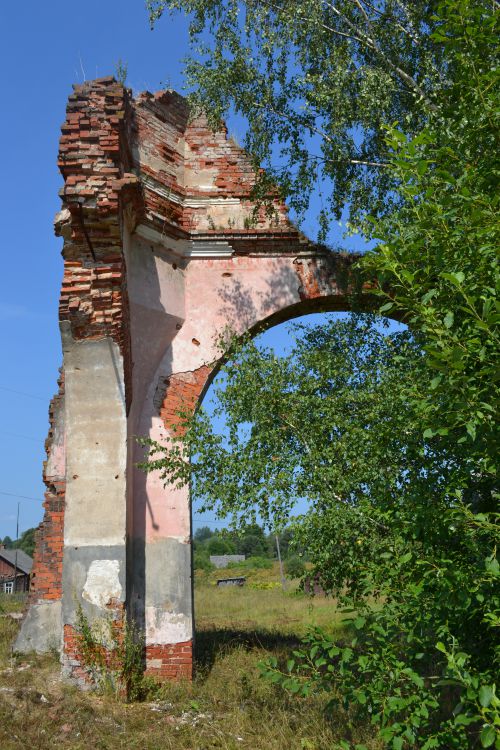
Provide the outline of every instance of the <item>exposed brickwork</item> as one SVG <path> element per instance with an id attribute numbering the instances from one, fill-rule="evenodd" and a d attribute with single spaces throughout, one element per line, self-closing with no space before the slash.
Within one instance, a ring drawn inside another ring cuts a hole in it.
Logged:
<path id="1" fill-rule="evenodd" d="M 335 286 L 344 287 L 341 291 L 345 293 L 348 289 L 352 292 L 352 266 L 357 259 L 356 255 L 340 254 L 324 253 L 314 257 L 304 259 L 298 258 L 293 262 L 300 282 L 299 293 L 301 299 L 306 300 L 329 296 L 331 296 Z M 345 303 L 340 294 L 338 299 Z"/>
<path id="2" fill-rule="evenodd" d="M 193 641 L 189 641 L 168 645 L 146 645 L 146 675 L 166 679 L 192 679 L 193 673 Z"/>
<path id="3" fill-rule="evenodd" d="M 111 78 L 105 78 L 74 87 L 74 94 L 69 97 L 66 121 L 62 127 L 58 164 L 65 181 L 61 196 L 63 200 L 63 208 L 56 218 L 56 233 L 65 238 L 63 253 L 65 263 L 60 302 L 60 320 L 69 320 L 74 338 L 100 338 L 110 336 L 118 343 L 123 354 L 128 360 L 129 344 L 127 309 L 126 272 L 122 246 L 122 222 L 121 209 L 126 207 L 128 212 L 139 211 L 141 204 L 139 182 L 136 176 L 127 171 L 130 163 L 128 137 L 131 116 L 129 92 Z"/>
<path id="4" fill-rule="evenodd" d="M 64 274 L 60 299 L 60 320 L 69 320 L 73 336 L 77 339 L 110 336 L 118 343 L 126 361 L 126 375 L 131 376 L 128 364 L 129 340 L 125 265 L 122 250 L 120 207 L 123 202 L 129 207 L 140 206 L 137 178 L 125 171 L 129 161 L 126 133 L 126 114 L 130 108 L 128 92 L 110 77 L 75 87 L 68 103 L 66 120 L 62 127 L 58 164 L 65 181 L 62 192 L 63 208 L 56 218 L 56 233 L 64 238 Z M 64 476 L 49 476 L 44 472 L 44 480 L 47 486 L 44 518 L 37 532 L 30 596 L 31 600 L 61 598 L 65 484 Z M 54 413 L 64 396 L 64 385 L 62 380 L 59 393 L 52 401 L 49 415 L 51 424 L 46 449 L 50 458 L 54 424 Z"/>
<path id="5" fill-rule="evenodd" d="M 261 207 L 256 213 L 251 198 L 255 177 L 253 164 L 223 128 L 214 134 L 203 117 L 190 121 L 186 101 L 175 92 L 144 93 L 135 98 L 112 78 L 102 78 L 73 88 L 62 130 L 58 163 L 64 179 L 62 210 L 56 218 L 56 233 L 64 238 L 64 274 L 60 299 L 60 319 L 76 341 L 110 338 L 119 346 L 123 359 L 127 410 L 132 402 L 132 369 L 130 341 L 130 321 L 124 246 L 125 234 L 136 232 L 162 247 L 162 252 L 180 254 L 184 269 L 190 262 L 189 256 L 202 258 L 205 264 L 225 262 L 218 255 L 219 247 L 232 248 L 232 259 L 247 262 L 236 256 L 255 255 L 288 255 L 287 293 L 300 305 L 336 294 L 344 271 L 347 279 L 353 261 L 315 247 L 290 224 L 284 204 L 275 197 L 272 217 Z M 58 417 L 63 411 L 64 381 L 51 405 L 50 428 L 44 477 L 47 487 L 44 519 L 38 530 L 30 597 L 33 601 L 61 599 L 65 492 L 64 441 L 55 441 Z M 155 405 L 167 429 L 179 425 L 178 411 L 194 411 L 210 379 L 212 368 L 205 364 L 191 371 L 175 373 L 158 384 Z M 146 645 L 146 672 L 161 679 L 191 677 L 193 658 L 192 641 L 169 645 Z M 80 638 L 72 626 L 64 624 L 64 660 L 66 671 L 82 681 L 87 681 L 87 670 L 83 669 Z M 123 602 L 109 602 L 109 609 L 118 632 L 123 623 Z M 270 283 L 271 293 L 278 294 L 278 285 Z M 232 276 L 229 264 L 223 276 Z M 337 294 L 342 306 L 345 295 Z"/>
<path id="6" fill-rule="evenodd" d="M 119 672 L 122 666 L 121 661 L 122 655 L 120 647 L 123 643 L 125 620 L 125 610 L 122 602 L 112 600 L 108 606 L 112 618 L 109 622 L 109 639 L 117 648 L 107 648 L 96 642 L 94 649 L 85 644 L 81 633 L 73 625 L 65 624 L 63 630 L 64 649 L 63 654 L 63 664 L 68 675 L 82 684 L 90 686 L 93 684 L 92 671 L 98 664 L 104 664 L 107 669 Z"/>
<path id="7" fill-rule="evenodd" d="M 66 261 L 60 301 L 60 320 L 70 320 L 74 338 L 102 338 L 104 332 L 110 335 L 123 346 L 122 318 L 123 314 L 123 260 L 118 254 L 112 263 L 108 256 L 108 262 L 97 267 L 85 267 L 81 261 Z"/>
<path id="8" fill-rule="evenodd" d="M 53 489 L 48 489 L 45 494 L 44 509 L 44 518 L 36 533 L 36 543 L 30 589 L 30 599 L 37 600 L 59 600 L 62 595 L 62 570 L 64 519 L 64 504 L 65 482 L 59 482 L 52 485 Z"/>
<path id="9" fill-rule="evenodd" d="M 87 669 L 82 666 L 84 662 L 81 651 L 81 638 L 79 634 L 73 626 L 66 624 L 63 631 L 64 649 L 64 665 L 68 671 L 70 671 L 73 678 L 79 682 L 90 686 L 91 680 Z"/>
<path id="10" fill-rule="evenodd" d="M 273 216 L 269 216 L 263 206 L 255 215 L 251 194 L 255 181 L 255 169 L 244 150 L 228 137 L 224 125 L 214 134 L 204 117 L 198 117 L 189 123 L 187 101 L 171 90 L 154 94 L 145 91 L 133 102 L 134 114 L 133 148 L 135 172 L 140 173 L 144 194 L 144 216 L 148 223 L 163 233 L 168 229 L 169 236 L 186 237 L 231 237 L 231 241 L 244 242 L 249 238 L 253 238 L 252 249 L 255 250 L 255 235 L 262 242 L 282 241 L 283 234 L 296 244 L 304 240 L 290 223 L 284 203 L 277 199 L 273 200 Z M 239 199 L 239 204 L 233 212 L 223 204 L 225 199 Z M 219 207 L 209 201 L 213 199 L 223 200 Z"/>
<path id="11" fill-rule="evenodd" d="M 194 410 L 206 385 L 209 376 L 212 370 L 210 366 L 205 365 L 191 372 L 177 373 L 166 379 L 163 383 L 165 387 L 165 393 L 160 411 L 160 415 L 164 422 L 167 429 L 173 426 L 179 427 L 180 420 L 179 411 L 189 412 Z"/>
<path id="12" fill-rule="evenodd" d="M 45 445 L 47 460 L 44 465 L 44 481 L 46 485 L 43 522 L 38 526 L 35 536 L 35 549 L 30 584 L 30 602 L 40 600 L 59 600 L 62 595 L 62 566 L 64 523 L 65 484 L 64 465 L 58 473 L 52 474 L 48 473 L 51 455 L 54 446 L 56 423 L 56 413 L 64 408 L 64 377 L 62 373 L 58 382 L 59 388 L 57 395 L 53 397 L 49 409 L 49 430 Z"/>
<path id="13" fill-rule="evenodd" d="M 61 292 L 59 315 L 61 321 L 69 321 L 73 339 L 97 339 L 109 336 L 118 344 L 123 355 L 127 402 L 131 400 L 131 374 L 127 286 L 122 234 L 125 221 L 134 222 L 142 204 L 138 178 L 127 170 L 130 163 L 128 130 L 131 122 L 130 93 L 110 77 L 74 87 L 74 93 L 69 97 L 66 120 L 62 127 L 58 164 L 64 179 L 62 211 L 56 216 L 56 234 L 64 237 L 64 274 Z M 37 533 L 31 592 L 31 601 L 58 599 L 62 597 L 62 567 L 64 536 L 64 511 L 65 477 L 44 474 L 47 487 L 44 519 Z M 75 675 L 79 677 L 78 659 L 70 631 L 65 632 L 65 646 L 66 660 Z M 51 405 L 51 433 L 53 429 L 53 414 L 64 394 L 62 389 Z M 50 459 L 52 437 L 50 432 L 47 447 Z"/>
<path id="14" fill-rule="evenodd" d="M 154 95 L 146 91 L 135 100 L 133 141 L 135 157 L 135 169 L 140 172 L 143 184 L 146 217 L 153 221 L 166 222 L 180 229 L 183 225 L 181 204 L 172 200 L 173 195 L 185 197 L 185 192 L 182 182 L 182 173 L 184 162 L 184 149 L 181 141 L 188 122 L 188 109 L 185 100 L 174 92 L 160 92 Z M 161 187 L 161 192 L 157 192 L 157 187 Z"/>

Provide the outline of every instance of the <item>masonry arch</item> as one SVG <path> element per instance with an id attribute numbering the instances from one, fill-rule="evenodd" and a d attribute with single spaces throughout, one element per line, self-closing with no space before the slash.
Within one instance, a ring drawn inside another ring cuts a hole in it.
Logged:
<path id="1" fill-rule="evenodd" d="M 296 255 L 283 252 L 276 256 L 202 257 L 190 260 L 185 270 L 186 316 L 172 341 L 168 345 L 147 385 L 134 382 L 134 391 L 146 393 L 135 433 L 163 443 L 168 435 L 169 425 L 176 422 L 178 409 L 194 409 L 203 398 L 225 355 L 217 343 L 228 325 L 237 334 L 254 333 L 290 319 L 316 311 L 346 311 L 350 308 L 348 292 L 337 279 L 335 262 L 345 271 L 346 258 L 327 255 Z M 191 524 L 189 488 L 164 487 L 160 476 L 136 469 L 141 449 L 135 444 L 129 470 L 134 476 L 132 515 L 132 538 L 129 603 L 131 615 L 144 629 L 146 636 L 146 667 L 149 674 L 162 677 L 190 674 L 194 632 L 191 558 Z M 203 300 L 203 314 L 200 315 L 199 300 Z M 135 310 L 131 304 L 132 321 Z"/>
<path id="2" fill-rule="evenodd" d="M 193 630 L 189 500 L 187 491 L 163 486 L 159 477 L 136 468 L 141 456 L 135 437 L 147 435 L 161 442 L 180 405 L 194 407 L 211 381 L 212 363 L 223 355 L 216 342 L 228 326 L 237 333 L 251 332 L 311 311 L 349 311 L 354 282 L 352 255 L 330 251 L 307 240 L 288 220 L 286 207 L 275 198 L 272 217 L 252 203 L 253 169 L 244 152 L 223 131 L 214 134 L 203 119 L 190 120 L 186 102 L 173 91 L 133 95 L 111 77 L 76 85 L 69 100 L 60 143 L 59 164 L 64 181 L 62 209 L 56 217 L 56 233 L 63 238 L 64 275 L 60 299 L 60 324 L 64 357 L 58 395 L 52 400 L 44 479 L 47 487 L 44 519 L 38 530 L 29 610 L 15 647 L 19 650 L 47 650 L 57 643 L 61 648 L 64 674 L 85 681 L 76 628 L 79 607 L 91 621 L 104 617 L 121 622 L 127 613 L 146 635 L 145 671 L 162 679 L 191 675 Z M 370 285 L 359 291 L 364 304 L 371 306 Z"/>

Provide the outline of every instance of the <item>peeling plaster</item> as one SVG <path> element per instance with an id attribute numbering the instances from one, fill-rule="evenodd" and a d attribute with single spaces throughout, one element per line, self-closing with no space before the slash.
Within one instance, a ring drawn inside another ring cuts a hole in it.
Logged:
<path id="1" fill-rule="evenodd" d="M 86 579 L 82 594 L 83 598 L 92 604 L 105 609 L 112 599 L 120 599 L 122 594 L 122 588 L 119 579 L 120 564 L 118 560 L 95 560 L 91 562 Z"/>
<path id="2" fill-rule="evenodd" d="M 171 610 L 162 610 L 153 606 L 146 606 L 145 610 L 146 642 L 150 644 L 173 644 L 187 641 L 192 638 L 192 618 L 184 614 L 175 612 Z"/>
<path id="3" fill-rule="evenodd" d="M 222 356 L 217 341 L 228 326 L 240 334 L 313 309 L 307 302 L 325 299 L 325 309 L 346 308 L 340 274 L 347 260 L 312 244 L 289 222 L 285 205 L 275 200 L 276 216 L 270 217 L 261 209 L 253 222 L 251 191 L 256 175 L 248 158 L 224 130 L 214 134 L 203 117 L 189 122 L 187 102 L 174 92 L 144 93 L 135 98 L 111 77 L 78 85 L 70 99 L 59 152 L 65 181 L 63 209 L 56 218 L 56 232 L 64 238 L 65 266 L 60 309 L 66 395 L 54 410 L 52 450 L 47 465 L 47 476 L 58 480 L 51 489 L 52 536 L 37 543 L 50 562 L 50 575 L 35 575 L 35 589 L 48 598 L 61 596 L 60 589 L 46 585 L 62 573 L 62 602 L 34 604 L 26 621 L 29 637 L 47 643 L 44 627 L 59 635 L 62 627 L 74 627 L 79 605 L 92 622 L 107 608 L 121 618 L 125 601 L 136 606 L 141 630 L 144 626 L 147 646 L 152 646 L 152 665 L 166 676 L 189 674 L 193 631 L 190 489 L 165 486 L 158 472 L 146 476 L 136 466 L 143 454 L 133 439 L 138 434 L 162 441 L 179 406 L 195 407 L 214 363 Z M 168 644 L 179 644 L 181 666 L 177 665 Z M 80 664 L 74 653 L 67 665 L 69 673 Z M 98 241 L 92 249 L 83 219 Z"/>

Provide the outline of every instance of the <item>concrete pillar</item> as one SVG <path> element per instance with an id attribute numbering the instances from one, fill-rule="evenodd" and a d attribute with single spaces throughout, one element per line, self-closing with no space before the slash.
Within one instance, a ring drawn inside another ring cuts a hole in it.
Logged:
<path id="1" fill-rule="evenodd" d="M 126 596 L 126 448 L 127 426 L 123 360 L 117 344 L 110 338 L 74 341 L 68 324 L 62 323 L 62 330 L 66 392 L 66 471 L 67 475 L 64 541 L 62 617 L 64 637 L 63 667 L 66 675 L 84 679 L 74 632 L 80 607 L 90 623 L 105 623 L 112 619 L 122 621 Z"/>

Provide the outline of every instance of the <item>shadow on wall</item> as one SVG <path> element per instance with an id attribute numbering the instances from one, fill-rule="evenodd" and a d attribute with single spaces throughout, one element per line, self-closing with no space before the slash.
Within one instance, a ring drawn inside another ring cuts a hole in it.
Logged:
<path id="1" fill-rule="evenodd" d="M 148 526 L 156 532 L 159 528 L 147 490 L 148 475 L 136 466 L 145 459 L 145 449 L 137 442 L 137 438 L 149 435 L 154 414 L 149 414 L 145 420 L 143 412 L 146 398 L 153 377 L 161 360 L 168 356 L 171 340 L 176 331 L 177 318 L 168 314 L 161 300 L 162 288 L 157 264 L 165 262 L 165 255 L 155 246 L 143 242 L 137 247 L 131 246 L 132 251 L 128 257 L 130 318 L 133 368 L 132 374 L 133 396 L 128 423 L 128 471 L 132 481 L 128 481 L 128 493 L 127 598 L 127 616 L 141 634 L 146 632 L 146 599 L 147 595 L 146 556 L 146 539 Z M 140 297 L 147 290 L 145 299 Z"/>
<path id="2" fill-rule="evenodd" d="M 352 309 L 366 310 L 368 306 L 373 308 L 373 302 L 365 292 L 362 296 L 357 285 L 357 275 L 352 272 L 353 263 L 357 259 L 357 255 L 333 253 L 321 248 L 316 258 L 288 258 L 289 265 L 283 265 L 279 258 L 263 259 L 263 263 L 270 262 L 272 266 L 262 269 L 266 276 L 266 289 L 260 290 L 244 285 L 240 279 L 233 279 L 219 290 L 221 310 L 230 328 L 249 331 L 254 334 L 272 326 L 299 316 L 315 312 L 346 312 Z"/>
<path id="3" fill-rule="evenodd" d="M 145 342 L 156 340 L 148 368 L 142 371 L 141 389 L 135 387 L 129 442 L 129 468 L 134 477 L 132 496 L 128 498 L 130 512 L 128 558 L 128 592 L 129 614 L 141 632 L 145 632 L 150 607 L 160 621 L 167 606 L 174 615 L 187 614 L 188 599 L 184 581 L 170 570 L 163 572 L 159 569 L 162 560 L 183 570 L 186 578 L 187 552 L 185 545 L 169 554 L 165 545 L 165 558 L 160 557 L 160 544 L 155 544 L 155 554 L 148 557 L 149 572 L 146 568 L 146 541 L 148 528 L 156 532 L 159 524 L 148 496 L 148 475 L 134 467 L 143 459 L 143 449 L 136 443 L 135 435 L 147 435 L 159 414 L 158 404 L 145 403 L 146 389 L 151 386 L 151 378 L 157 378 L 159 363 L 163 372 L 171 373 L 172 355 L 171 344 L 180 326 L 179 319 L 165 310 L 161 300 L 165 285 L 164 271 L 155 262 L 155 248 L 144 245 L 136 256 L 144 258 L 141 267 L 137 266 L 137 284 L 147 277 L 147 304 L 131 289 L 131 322 L 133 346 L 132 355 L 139 369 L 148 352 Z M 254 258 L 247 282 L 226 271 L 223 275 L 224 281 L 218 290 L 221 317 L 240 332 L 248 331 L 253 335 L 275 324 L 310 312 L 348 310 L 350 301 L 347 282 L 354 257 L 323 252 L 315 257 L 294 258 L 290 255 Z M 223 356 L 209 375 L 209 367 L 199 367 L 200 380 L 189 383 L 180 380 L 180 392 L 197 390 L 197 404 L 201 402 L 223 361 Z M 256 280 L 255 266 L 262 264 L 259 288 L 254 288 L 251 282 Z M 223 639 L 225 643 L 244 636 L 228 630 Z M 270 634 L 255 634 L 255 646 L 261 636 L 269 643 Z M 219 641 L 206 652 L 215 653 L 222 647 Z M 168 374 L 166 382 L 172 377 L 183 373 Z M 181 543 L 172 539 L 171 548 Z M 243 640 L 248 643 L 248 633 Z M 165 262 L 170 262 L 160 254 Z"/>

